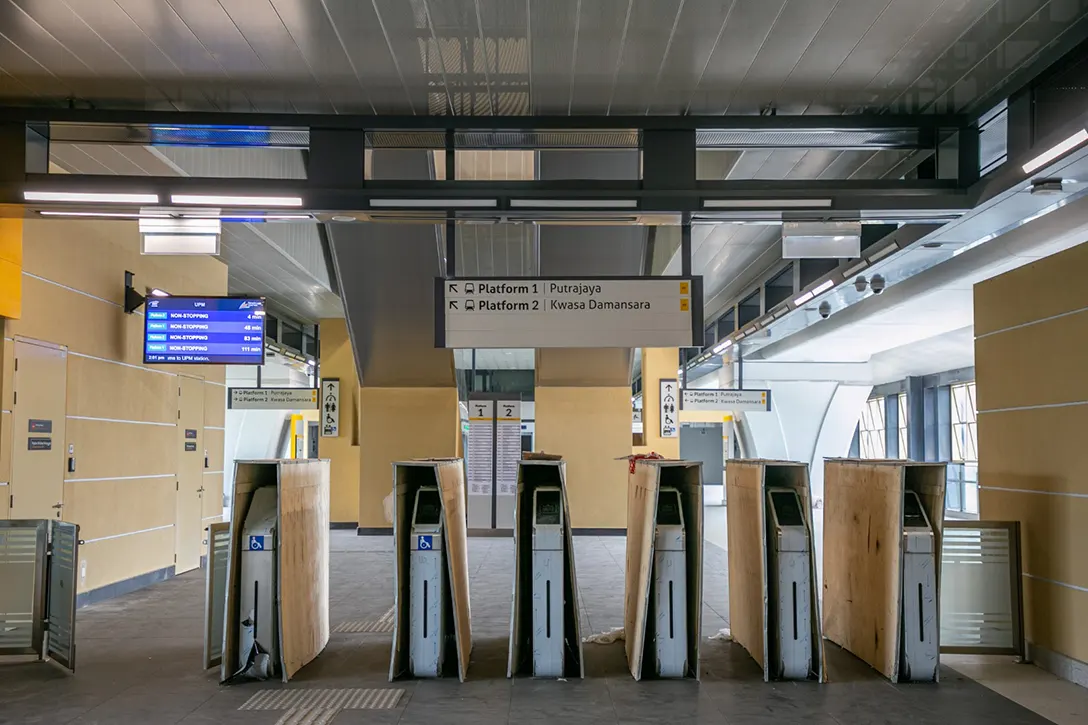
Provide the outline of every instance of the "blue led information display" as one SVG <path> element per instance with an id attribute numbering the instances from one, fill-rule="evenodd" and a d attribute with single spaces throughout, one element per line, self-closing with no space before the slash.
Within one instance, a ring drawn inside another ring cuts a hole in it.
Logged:
<path id="1" fill-rule="evenodd" d="M 148 364 L 238 364 L 261 365 L 264 360 L 264 300 L 252 298 L 178 297 L 148 297 L 145 306 L 144 362 Z"/>

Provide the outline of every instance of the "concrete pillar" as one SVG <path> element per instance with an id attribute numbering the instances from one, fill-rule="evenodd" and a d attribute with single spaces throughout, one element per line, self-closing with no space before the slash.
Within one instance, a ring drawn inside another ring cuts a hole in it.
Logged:
<path id="1" fill-rule="evenodd" d="M 642 377 L 644 444 L 637 452 L 655 452 L 667 458 L 679 458 L 680 454 L 679 436 L 671 438 L 661 438 L 660 403 L 660 380 L 665 379 L 678 380 L 677 371 L 679 363 L 679 350 L 675 348 L 643 348 L 642 353 Z M 673 418 L 679 431 L 679 392 L 677 388 L 676 400 L 677 415 Z"/>

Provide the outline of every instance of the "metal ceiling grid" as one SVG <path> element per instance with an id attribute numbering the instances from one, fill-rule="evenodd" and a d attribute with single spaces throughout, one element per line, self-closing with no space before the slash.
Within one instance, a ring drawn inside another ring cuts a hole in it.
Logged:
<path id="1" fill-rule="evenodd" d="M 344 113 L 586 114 L 753 113 L 772 103 L 787 114 L 887 108 L 909 111 L 962 110 L 1020 70 L 1057 38 L 1078 32 L 1087 7 L 1079 0 L 663 0 L 319 0 L 4 0 L 0 5 L 0 98 L 45 104 L 72 98 L 102 106 L 221 110 Z"/>

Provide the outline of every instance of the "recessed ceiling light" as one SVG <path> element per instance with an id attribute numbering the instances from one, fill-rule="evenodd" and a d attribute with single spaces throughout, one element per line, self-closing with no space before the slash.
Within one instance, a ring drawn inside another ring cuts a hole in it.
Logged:
<path id="1" fill-rule="evenodd" d="M 234 196 L 212 195 L 171 194 L 171 202 L 175 204 L 182 204 L 228 206 L 257 206 L 280 207 L 301 207 L 303 203 L 302 197 L 292 196 Z"/>
<path id="2" fill-rule="evenodd" d="M 351 222 L 356 221 L 356 217 L 348 215 L 333 215 L 331 218 L 332 221 L 337 222 Z"/>
<path id="3" fill-rule="evenodd" d="M 159 200 L 158 194 L 138 193 L 109 193 L 75 192 L 24 191 L 24 201 L 49 202 L 121 203 L 136 204 L 157 204 Z"/>

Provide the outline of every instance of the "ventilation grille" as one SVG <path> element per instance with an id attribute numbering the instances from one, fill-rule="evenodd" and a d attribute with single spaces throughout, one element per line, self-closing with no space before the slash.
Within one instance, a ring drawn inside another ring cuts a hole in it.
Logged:
<path id="1" fill-rule="evenodd" d="M 769 130 L 747 129 L 715 130 L 701 130 L 696 133 L 697 148 L 706 149 L 802 148 L 857 149 L 911 149 L 920 147 L 918 129 L 860 129 Z"/>

